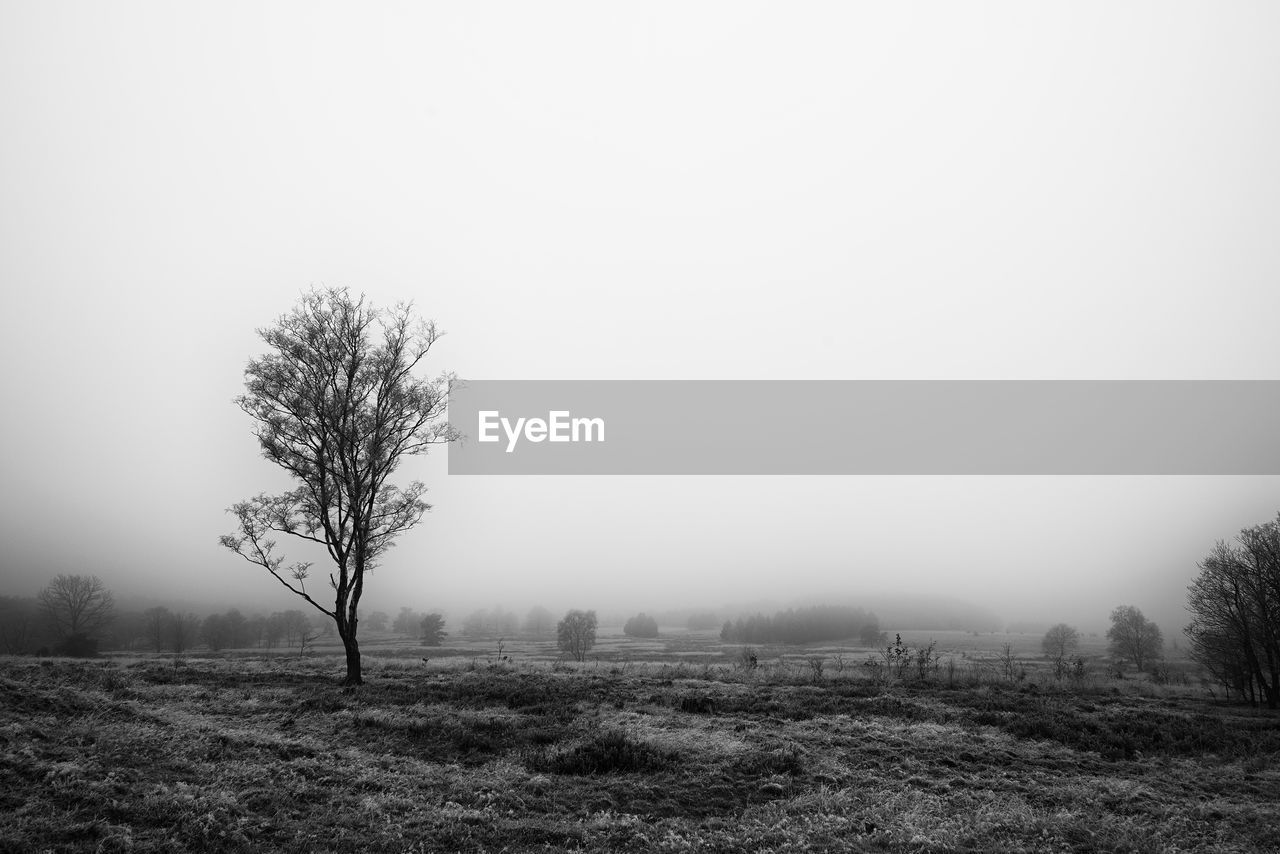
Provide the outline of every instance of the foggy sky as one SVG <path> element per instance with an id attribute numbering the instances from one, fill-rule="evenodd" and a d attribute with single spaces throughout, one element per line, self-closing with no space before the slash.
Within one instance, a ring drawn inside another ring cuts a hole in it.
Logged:
<path id="1" fill-rule="evenodd" d="M 1274 46 L 1280 11 L 1274 3 L 840 4 L 219 4 L 8 2 L 0 6 L 0 356 L 1 592 L 32 594 L 57 572 L 96 573 L 117 590 L 273 610 L 300 605 L 273 579 L 216 545 L 234 501 L 289 485 L 259 454 L 246 416 L 233 405 L 247 360 L 264 350 L 256 336 L 312 285 L 348 285 L 382 305 L 408 298 L 447 331 L 427 366 L 475 379 L 1278 379 L 1280 78 Z M 1280 483 L 1269 477 L 448 477 L 442 453 L 406 462 L 398 479 L 426 479 L 435 510 L 391 552 L 368 586 L 369 607 L 461 607 L 524 603 L 642 608 L 848 592 L 924 589 L 989 605 L 1006 617 L 1102 623 L 1113 605 L 1134 603 L 1176 630 L 1194 564 L 1218 540 L 1280 511 Z M 767 454 L 789 441 L 774 412 L 741 413 Z"/>

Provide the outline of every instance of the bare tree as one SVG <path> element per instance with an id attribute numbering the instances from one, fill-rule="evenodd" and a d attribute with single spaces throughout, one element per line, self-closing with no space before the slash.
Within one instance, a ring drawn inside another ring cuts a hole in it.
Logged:
<path id="1" fill-rule="evenodd" d="M 587 652 L 594 645 L 596 637 L 597 619 L 595 611 L 570 610 L 557 626 L 558 645 L 561 650 L 571 655 L 578 661 L 583 661 Z"/>
<path id="2" fill-rule="evenodd" d="M 1270 708 L 1280 708 L 1280 520 L 1244 529 L 1233 544 L 1219 542 L 1200 565 L 1200 574 L 1188 588 L 1188 607 L 1193 619 L 1184 631 L 1192 642 L 1192 656 L 1205 667 L 1230 691 L 1235 690 L 1256 704 L 1260 693 Z"/>
<path id="3" fill-rule="evenodd" d="M 255 432 L 265 457 L 287 471 L 299 485 L 295 490 L 278 496 L 261 495 L 231 508 L 239 524 L 238 533 L 222 537 L 221 543 L 252 563 L 259 564 L 287 588 L 333 620 L 346 651 L 346 685 L 362 683 L 357 629 L 359 605 L 367 576 L 398 535 L 414 526 L 430 507 L 422 498 L 427 488 L 416 480 L 403 490 L 387 481 L 404 457 L 427 452 L 430 445 L 457 439 L 457 432 L 442 419 L 456 379 L 449 373 L 427 381 L 412 376 L 440 335 L 433 323 L 415 322 L 408 304 L 383 311 L 350 296 L 346 289 L 326 289 L 306 293 L 298 307 L 259 334 L 273 351 L 250 362 L 245 372 L 247 392 L 236 402 L 255 422 Z M 334 599 L 331 608 L 320 602 L 305 587 L 312 563 L 298 561 L 288 566 L 276 550 L 275 534 L 286 534 L 324 547 L 334 566 L 328 576 Z"/>
<path id="4" fill-rule="evenodd" d="M 38 597 L 41 609 L 61 638 L 80 636 L 87 638 L 110 622 L 114 615 L 114 603 L 112 595 L 97 576 L 64 575 L 60 574 L 41 591 Z"/>
<path id="5" fill-rule="evenodd" d="M 298 628 L 299 658 L 306 655 L 308 648 L 312 647 L 325 633 L 326 625 L 306 621 Z"/>
<path id="6" fill-rule="evenodd" d="M 1107 634 L 1112 655 L 1120 659 L 1132 661 L 1137 670 L 1142 671 L 1146 665 L 1162 656 L 1163 642 L 1160 628 L 1153 622 L 1147 620 L 1140 610 L 1133 606 L 1120 606 L 1113 610 L 1111 617 L 1112 625 Z"/>
<path id="7" fill-rule="evenodd" d="M 1079 647 L 1079 633 L 1075 628 L 1063 623 L 1059 623 L 1048 630 L 1042 640 L 1042 648 L 1045 654 L 1054 661 L 1063 661 Z"/>

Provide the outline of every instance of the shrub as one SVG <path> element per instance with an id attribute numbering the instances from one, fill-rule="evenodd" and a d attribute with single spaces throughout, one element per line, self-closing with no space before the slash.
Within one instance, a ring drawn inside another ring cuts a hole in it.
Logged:
<path id="1" fill-rule="evenodd" d="M 927 679 L 930 672 L 938 670 L 939 656 L 935 653 L 936 641 L 931 640 L 927 646 L 918 648 L 915 653 L 915 664 L 918 678 L 923 681 Z"/>
<path id="2" fill-rule="evenodd" d="M 913 649 L 901 639 L 901 635 L 897 634 L 893 643 L 879 649 L 879 660 L 870 657 L 864 664 L 870 670 L 872 682 L 878 685 L 887 683 L 891 678 L 902 679 L 913 669 L 916 677 L 922 681 L 927 680 L 931 674 L 936 674 L 941 664 L 941 658 L 936 651 L 936 641 L 931 640 L 928 645 Z M 952 681 L 954 681 L 954 664 L 949 671 Z"/>
<path id="3" fill-rule="evenodd" d="M 658 637 L 659 631 L 656 619 L 641 613 L 625 621 L 624 634 L 631 637 L 654 638 Z"/>
<path id="4" fill-rule="evenodd" d="M 440 646 L 447 633 L 444 629 L 446 619 L 439 613 L 431 613 L 422 617 L 420 621 L 420 636 L 424 646 Z"/>
<path id="5" fill-rule="evenodd" d="M 713 698 L 705 696 L 685 696 L 680 699 L 679 707 L 682 712 L 693 714 L 715 714 L 715 702 Z"/>
<path id="6" fill-rule="evenodd" d="M 608 731 L 596 735 L 589 740 L 566 750 L 553 753 L 535 753 L 527 764 L 535 771 L 572 775 L 583 775 L 613 773 L 631 773 L 657 771 L 670 767 L 678 761 L 678 755 L 673 751 L 661 750 L 645 742 L 634 739 L 619 731 Z"/>
<path id="7" fill-rule="evenodd" d="M 734 771 L 747 776 L 772 776 L 779 775 L 800 776 L 805 773 L 805 764 L 803 755 L 797 747 L 789 746 L 774 750 L 753 752 L 740 757 L 734 763 Z"/>

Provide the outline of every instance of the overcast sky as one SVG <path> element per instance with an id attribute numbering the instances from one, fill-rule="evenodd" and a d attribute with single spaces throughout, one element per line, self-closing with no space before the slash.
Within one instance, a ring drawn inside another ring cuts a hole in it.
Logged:
<path id="1" fill-rule="evenodd" d="M 1278 379 L 1280 284 L 1280 5 L 1273 3 L 409 3 L 405 4 L 0 2 L 0 393 L 0 571 L 6 592 L 33 593 L 56 572 L 96 573 L 119 591 L 279 608 L 297 605 L 274 581 L 216 545 L 233 501 L 287 484 L 258 454 L 247 417 L 233 405 L 247 360 L 263 351 L 254 331 L 290 309 L 308 285 L 347 285 L 382 304 L 410 298 L 446 331 L 429 368 L 487 379 Z M 1177 623 L 1187 581 L 1214 541 L 1280 511 L 1280 481 L 1265 477 L 448 477 L 443 453 L 404 465 L 401 477 L 427 480 L 436 509 L 390 553 L 366 594 L 374 606 L 456 607 L 531 601 L 604 608 L 910 587 L 988 603 L 1007 617 L 1102 622 L 1112 605 L 1132 603 Z M 773 413 L 742 413 L 766 452 L 781 439 Z"/>

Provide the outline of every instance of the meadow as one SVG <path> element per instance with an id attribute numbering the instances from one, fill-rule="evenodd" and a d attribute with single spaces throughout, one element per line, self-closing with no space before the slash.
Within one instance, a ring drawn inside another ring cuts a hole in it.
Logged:
<path id="1" fill-rule="evenodd" d="M 91 660 L 0 658 L 0 851 L 896 851 L 1280 851 L 1280 716 L 1213 697 L 1186 665 L 1175 664 L 1163 685 L 1134 674 L 1117 679 L 1096 662 L 1076 679 L 1055 679 L 1032 636 L 903 633 L 912 649 L 936 641 L 937 662 L 897 673 L 867 665 L 879 652 L 842 646 L 742 650 L 709 633 L 673 632 L 651 641 L 604 632 L 585 662 L 565 661 L 550 640 L 469 639 L 430 649 L 388 635 L 365 642 L 366 685 L 343 690 L 338 650 L 235 652 L 213 656 L 110 656 Z M 1006 642 L 1017 658 L 1011 672 L 1002 659 Z M 1086 640 L 1088 656 L 1098 654 L 1102 642 Z"/>

